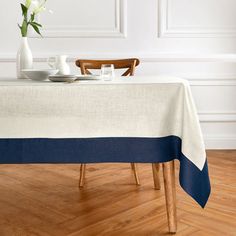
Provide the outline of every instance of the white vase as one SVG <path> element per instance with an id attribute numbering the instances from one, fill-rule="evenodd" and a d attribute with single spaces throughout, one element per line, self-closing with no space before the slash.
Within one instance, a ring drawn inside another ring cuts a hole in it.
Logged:
<path id="1" fill-rule="evenodd" d="M 20 79 L 25 79 L 27 78 L 22 71 L 24 69 L 32 69 L 33 67 L 33 60 L 32 53 L 30 49 L 28 44 L 28 40 L 27 37 L 22 37 L 21 45 L 17 53 L 17 59 L 16 63 L 17 69 L 17 78 Z"/>

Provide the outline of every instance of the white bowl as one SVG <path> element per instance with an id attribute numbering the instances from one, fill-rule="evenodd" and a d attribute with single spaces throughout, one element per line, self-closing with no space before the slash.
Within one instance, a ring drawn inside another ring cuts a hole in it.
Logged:
<path id="1" fill-rule="evenodd" d="M 58 73 L 58 70 L 56 69 L 41 69 L 43 70 L 39 69 L 23 69 L 22 71 L 27 77 L 27 78 L 37 81 L 43 81 L 47 79 L 50 75 L 54 75 Z"/>

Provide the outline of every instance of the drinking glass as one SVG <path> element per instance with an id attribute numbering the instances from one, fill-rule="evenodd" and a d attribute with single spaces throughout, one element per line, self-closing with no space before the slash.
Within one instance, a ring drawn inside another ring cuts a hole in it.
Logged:
<path id="1" fill-rule="evenodd" d="M 101 67 L 101 75 L 103 79 L 104 80 L 106 81 L 111 80 L 113 79 L 115 75 L 114 70 L 114 65 L 112 64 L 103 64 Z"/>

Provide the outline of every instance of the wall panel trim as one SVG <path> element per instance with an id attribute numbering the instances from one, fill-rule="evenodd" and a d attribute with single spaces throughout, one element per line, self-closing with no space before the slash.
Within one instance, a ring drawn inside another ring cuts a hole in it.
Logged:
<path id="1" fill-rule="evenodd" d="M 200 122 L 209 122 L 211 123 L 216 122 L 220 122 L 220 123 L 224 122 L 231 123 L 231 122 L 236 123 L 236 111 L 226 111 L 220 110 L 222 111 L 199 111 L 198 113 Z"/>
<path id="2" fill-rule="evenodd" d="M 81 26 L 70 28 L 61 28 L 57 26 L 48 28 L 45 25 L 45 29 L 42 29 L 41 32 L 44 38 L 125 38 L 127 35 L 127 25 L 126 27 L 127 21 L 127 11 L 126 0 L 114 0 L 115 2 L 115 27 L 113 28 L 89 27 L 85 29 L 84 27 L 79 27 Z M 40 36 L 33 31 L 31 31 L 29 37 L 34 38 L 40 38 Z"/>
<path id="3" fill-rule="evenodd" d="M 158 37 L 162 38 L 177 38 L 181 37 L 186 38 L 209 38 L 214 37 L 212 38 L 217 38 L 228 37 L 226 38 L 236 37 L 236 27 L 219 27 L 217 28 L 213 27 L 203 28 L 195 27 L 190 25 L 189 27 L 183 26 L 172 26 L 169 24 L 171 16 L 169 7 L 171 3 L 171 0 L 158 0 Z"/>
<path id="4" fill-rule="evenodd" d="M 93 54 L 87 53 L 81 54 L 79 51 L 78 54 L 74 53 L 69 55 L 68 61 L 74 61 L 78 56 L 82 58 L 102 58 L 100 59 L 107 58 L 119 58 L 138 57 L 143 63 L 158 62 L 177 62 L 175 63 L 184 62 L 203 62 L 236 63 L 236 54 L 228 54 L 224 53 L 220 54 L 195 54 L 167 53 L 159 54 L 161 53 L 143 54 L 137 54 L 137 52 L 123 53 L 119 53 L 115 52 L 111 54 L 107 54 L 99 53 Z M 9 53 L 5 54 L 0 52 L 0 62 L 16 62 L 16 53 Z M 33 54 L 35 62 L 44 62 L 50 56 L 54 54 L 54 52 L 43 54 Z"/>

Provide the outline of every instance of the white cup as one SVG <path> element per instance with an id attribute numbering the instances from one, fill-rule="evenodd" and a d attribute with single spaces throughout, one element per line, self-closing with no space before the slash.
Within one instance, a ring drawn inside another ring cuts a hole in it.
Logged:
<path id="1" fill-rule="evenodd" d="M 66 55 L 58 55 L 60 56 L 50 57 L 48 59 L 48 64 L 51 68 L 56 69 L 58 69 L 58 73 L 56 74 L 61 75 L 70 75 L 70 68 L 67 62 L 66 61 L 68 56 Z"/>

